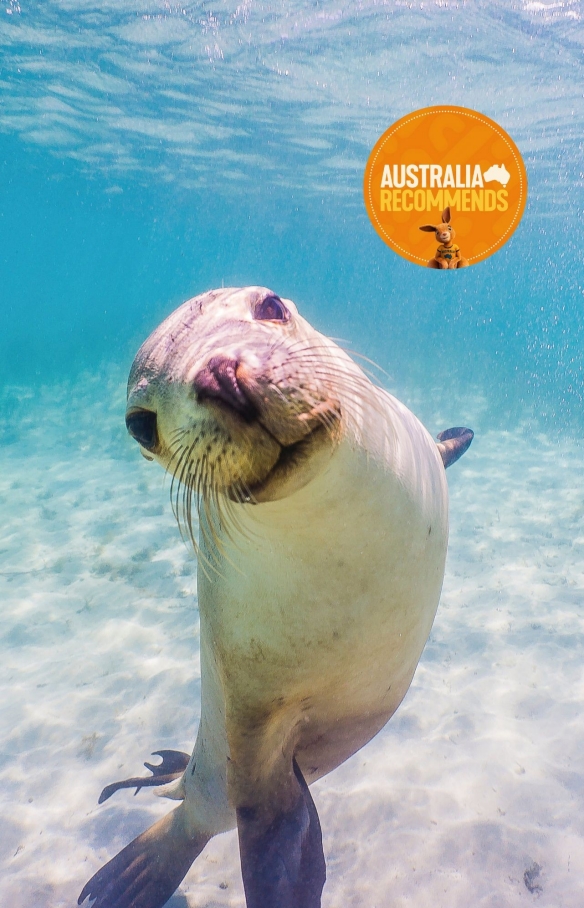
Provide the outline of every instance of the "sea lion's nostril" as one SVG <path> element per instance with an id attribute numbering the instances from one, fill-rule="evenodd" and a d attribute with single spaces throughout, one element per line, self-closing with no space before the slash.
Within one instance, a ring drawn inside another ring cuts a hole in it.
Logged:
<path id="1" fill-rule="evenodd" d="M 158 444 L 157 425 L 157 418 L 156 413 L 146 410 L 141 409 L 130 412 L 126 417 L 126 425 L 129 433 L 140 445 L 148 450 L 152 449 Z"/>
<path id="2" fill-rule="evenodd" d="M 209 399 L 220 401 L 228 405 L 246 419 L 252 419 L 256 413 L 254 405 L 246 395 L 237 374 L 238 362 L 221 356 L 215 356 L 197 374 L 193 382 L 199 401 Z"/>

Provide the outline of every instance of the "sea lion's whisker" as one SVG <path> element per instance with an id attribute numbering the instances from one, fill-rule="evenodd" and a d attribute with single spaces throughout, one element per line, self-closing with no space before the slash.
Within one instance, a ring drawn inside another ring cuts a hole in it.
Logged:
<path id="1" fill-rule="evenodd" d="M 173 479 L 171 479 L 171 491 L 172 489 L 172 484 L 174 477 L 174 470 L 173 463 L 175 459 L 179 457 L 181 451 L 186 450 L 182 446 L 180 440 L 170 446 L 171 454 L 170 458 L 165 468 L 164 477 L 164 481 L 168 475 L 172 473 Z M 174 446 L 174 452 L 172 449 Z"/>
<path id="2" fill-rule="evenodd" d="M 290 359 L 296 370 L 300 364 L 310 370 L 307 375 L 308 380 L 330 387 L 331 382 L 333 386 L 332 391 L 336 389 L 345 402 L 344 407 L 345 413 L 349 408 L 352 417 L 348 422 L 353 425 L 353 435 L 358 436 L 359 432 L 358 427 L 361 421 L 359 409 L 379 408 L 381 415 L 384 411 L 384 405 L 380 404 L 375 396 L 372 404 L 371 386 L 370 381 L 359 366 L 351 361 L 353 369 L 349 372 L 333 360 L 329 362 L 323 361 L 323 355 L 314 351 L 322 345 L 299 343 L 295 346 L 297 355 Z M 323 421 L 327 426 L 333 439 L 337 440 L 341 431 L 338 418 L 333 414 L 323 414 Z M 310 409 L 323 404 L 322 398 L 316 402 L 311 395 L 297 380 L 296 389 Z M 361 407 L 350 407 L 351 400 L 358 401 Z M 331 354 L 331 350 L 324 345 L 324 349 Z"/>
<path id="3" fill-rule="evenodd" d="M 223 576 L 221 567 L 228 564 L 241 574 L 240 568 L 233 561 L 226 552 L 220 534 L 222 528 L 225 533 L 225 526 L 216 527 L 216 520 L 220 518 L 220 505 L 214 489 L 209 496 L 205 496 L 201 499 L 203 508 L 204 520 L 200 525 L 204 538 L 209 549 L 207 562 L 218 576 Z M 207 529 L 211 535 L 210 539 Z M 213 562 L 209 559 L 213 558 Z"/>
<path id="4" fill-rule="evenodd" d="M 199 522 L 200 531 L 203 535 L 208 548 L 208 562 L 214 570 L 221 562 L 220 556 L 225 560 L 232 563 L 227 554 L 221 536 L 221 526 L 217 527 L 216 521 L 220 518 L 216 487 L 214 479 L 214 466 L 209 461 L 208 455 L 204 453 L 201 459 L 201 468 L 197 483 L 196 498 L 200 514 L 202 505 L 204 520 Z M 211 555 L 217 566 L 210 561 Z M 191 537 L 194 541 L 191 528 Z"/>
<path id="5" fill-rule="evenodd" d="M 170 433 L 170 437 L 171 443 L 182 438 L 187 434 L 189 430 L 187 427 L 182 426 Z"/>
<path id="6" fill-rule="evenodd" d="M 186 513 L 185 515 L 191 541 L 196 552 L 198 548 L 198 544 L 195 540 L 192 519 L 193 489 L 192 483 L 193 479 L 191 475 L 189 475 L 187 483 L 186 506 Z"/>
<path id="7" fill-rule="evenodd" d="M 317 418 L 327 432 L 330 439 L 335 445 L 341 440 L 342 432 L 339 416 L 333 411 L 320 412 Z"/>
<path id="8" fill-rule="evenodd" d="M 382 367 L 378 363 L 361 353 L 346 345 L 348 342 L 342 339 L 338 339 L 331 336 L 328 338 L 334 342 L 351 357 L 355 357 L 366 362 L 376 370 L 378 370 L 387 380 L 392 381 L 392 376 Z"/>
<path id="9" fill-rule="evenodd" d="M 325 387 L 342 399 L 341 418 L 333 412 L 322 414 L 322 422 L 327 425 L 331 439 L 337 443 L 344 433 L 353 438 L 354 443 L 361 444 L 364 438 L 363 434 L 364 428 L 374 426 L 379 434 L 377 439 L 383 448 L 394 441 L 390 422 L 387 421 L 387 404 L 385 398 L 371 393 L 372 387 L 370 380 L 359 365 L 350 360 L 352 368 L 349 372 L 336 362 L 325 362 L 323 356 L 314 352 L 316 345 L 305 346 L 301 355 L 293 358 L 293 365 L 297 368 L 299 362 L 309 370 L 308 379 L 318 385 Z M 305 389 L 299 389 L 306 401 L 308 396 Z"/>
<path id="10" fill-rule="evenodd" d="M 189 430 L 182 428 L 171 434 L 171 439 L 168 445 L 168 449 L 170 453 L 170 457 L 165 467 L 165 478 L 172 470 L 173 462 L 183 448 L 181 442 Z"/>
<path id="11" fill-rule="evenodd" d="M 315 343 L 309 340 L 305 341 L 301 340 L 291 344 L 286 344 L 286 349 L 288 354 L 296 356 L 309 352 L 314 352 L 320 356 L 324 353 L 335 359 L 335 351 L 341 349 L 350 357 L 355 356 L 367 362 L 367 363 L 380 371 L 389 378 L 390 377 L 381 366 L 363 354 L 351 348 L 345 346 L 345 342 L 339 342 L 335 338 L 326 336 L 326 341 L 330 342 Z"/>
<path id="12" fill-rule="evenodd" d="M 183 481 L 186 473 L 188 475 L 190 469 L 192 453 L 198 441 L 196 438 L 192 443 L 189 448 L 185 449 L 186 453 L 186 457 L 178 464 L 173 478 L 173 482 L 177 475 L 178 471 L 182 464 L 180 475 L 178 479 L 178 483 L 176 495 L 176 505 L 172 508 L 179 527 L 182 539 L 186 542 L 183 531 L 184 515 L 184 501 L 185 487 Z M 183 493 L 183 498 L 182 521 L 181 520 L 181 511 L 179 507 L 179 495 L 182 487 Z M 192 539 L 192 528 L 189 528 L 189 534 Z M 171 494 L 172 492 L 172 484 L 171 486 Z"/>
<path id="13" fill-rule="evenodd" d="M 177 480 L 177 474 L 183 460 L 188 455 L 188 448 L 184 447 L 181 453 L 176 466 L 173 471 L 170 488 L 170 496 L 171 504 L 174 516 L 178 521 L 178 491 L 180 488 L 180 481 Z M 175 485 L 178 482 L 176 489 L 176 502 L 174 493 Z"/>
<path id="14" fill-rule="evenodd" d="M 214 529 L 209 519 L 208 506 L 208 497 L 205 493 L 206 483 L 207 454 L 203 454 L 198 464 L 199 470 L 196 480 L 196 486 L 195 493 L 199 511 L 199 520 L 200 536 L 204 540 L 209 551 L 208 556 L 212 553 L 214 546 L 211 544 L 214 536 Z M 211 539 L 208 537 L 211 532 Z M 203 518 L 201 521 L 201 512 Z"/>

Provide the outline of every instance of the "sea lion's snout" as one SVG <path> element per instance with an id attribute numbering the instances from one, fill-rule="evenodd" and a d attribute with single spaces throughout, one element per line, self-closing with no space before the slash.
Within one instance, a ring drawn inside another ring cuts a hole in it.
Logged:
<path id="1" fill-rule="evenodd" d="M 193 382 L 198 402 L 208 399 L 219 401 L 235 410 L 242 418 L 249 422 L 253 420 L 257 414 L 256 408 L 245 392 L 245 385 L 238 378 L 237 370 L 239 365 L 237 361 L 221 356 L 212 357 L 205 367 L 198 372 Z"/>
<path id="2" fill-rule="evenodd" d="M 333 342 L 322 336 L 300 317 L 292 300 L 283 300 L 265 287 L 214 290 L 190 300 L 172 314 L 148 338 L 138 352 L 129 376 L 126 426 L 147 459 L 154 459 L 171 474 L 175 511 L 181 510 L 177 489 L 184 489 L 185 524 L 190 523 L 190 499 L 218 501 L 217 495 L 238 503 L 273 501 L 302 487 L 325 468 L 345 429 L 340 402 L 343 391 L 358 398 L 362 392 L 360 372 Z"/>

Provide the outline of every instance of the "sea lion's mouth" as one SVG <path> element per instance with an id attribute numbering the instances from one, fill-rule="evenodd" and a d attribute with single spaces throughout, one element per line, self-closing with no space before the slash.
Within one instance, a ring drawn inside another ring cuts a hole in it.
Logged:
<path id="1" fill-rule="evenodd" d="M 255 504 L 278 499 L 287 495 L 296 489 L 306 484 L 317 470 L 303 470 L 318 448 L 323 448 L 328 444 L 330 448 L 330 436 L 326 426 L 320 425 L 310 431 L 302 440 L 292 444 L 281 446 L 280 454 L 276 462 L 261 481 L 248 486 L 249 502 Z M 228 497 L 232 500 L 241 501 L 241 495 L 234 496 L 228 489 Z M 270 434 L 262 425 L 266 432 Z"/>
<path id="2" fill-rule="evenodd" d="M 328 416 L 329 426 L 324 423 L 328 404 L 321 403 L 308 412 L 294 413 L 284 422 L 274 418 L 270 413 L 269 394 L 265 388 L 260 398 L 256 387 L 252 391 L 248 374 L 235 362 L 216 356 L 196 375 L 195 386 L 199 403 L 209 403 L 218 410 L 228 415 L 230 421 L 241 422 L 248 426 L 255 425 L 279 447 L 279 454 L 262 479 L 253 483 L 247 482 L 243 496 L 240 482 L 227 488 L 223 491 L 231 501 L 256 504 L 284 497 L 296 488 L 301 487 L 312 477 L 314 471 L 307 467 L 310 459 L 317 449 L 330 442 L 332 415 Z M 282 404 L 282 396 L 277 403 Z"/>
<path id="3" fill-rule="evenodd" d="M 222 491 L 232 502 L 257 504 L 285 497 L 308 482 L 320 470 L 321 460 L 314 457 L 317 451 L 334 448 L 334 430 L 341 412 L 329 410 L 324 403 L 310 411 L 292 415 L 285 425 L 281 423 L 275 428 L 273 416 L 267 411 L 263 412 L 251 401 L 245 407 L 229 390 L 226 394 L 202 394 L 198 401 L 211 403 L 214 409 L 228 418 L 233 433 L 234 423 L 251 430 L 255 425 L 260 431 L 256 440 L 256 450 L 262 445 L 261 436 L 272 450 L 277 446 L 278 452 L 275 461 L 271 458 L 265 474 L 261 479 L 251 482 L 247 479 L 243 487 L 239 478 L 233 485 L 224 486 Z M 258 464 L 264 458 L 258 457 Z"/>

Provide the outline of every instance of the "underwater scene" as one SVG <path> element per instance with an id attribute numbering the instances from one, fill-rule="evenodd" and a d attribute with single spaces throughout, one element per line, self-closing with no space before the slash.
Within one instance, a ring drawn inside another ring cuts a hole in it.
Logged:
<path id="1" fill-rule="evenodd" d="M 370 381 L 390 392 L 417 416 L 433 438 L 449 427 L 470 427 L 476 435 L 467 453 L 447 470 L 450 529 L 443 586 L 434 622 L 411 684 L 395 682 L 404 699 L 389 723 L 365 734 L 334 770 L 314 769 L 310 793 L 291 754 L 287 779 L 305 812 L 281 822 L 269 813 L 264 840 L 257 835 L 258 816 L 242 794 L 237 825 L 211 793 L 206 809 L 217 812 L 217 833 L 166 887 L 158 883 L 181 849 L 150 847 L 125 891 L 116 868 L 95 904 L 104 908 L 317 908 L 322 883 L 291 882 L 297 845 L 311 881 L 319 812 L 326 871 L 322 908 L 581 908 L 584 889 L 584 268 L 584 3 L 579 0 L 358 0 L 172 2 L 158 0 L 7 0 L 0 6 L 0 723 L 0 905 L 16 908 L 70 908 L 92 876 L 137 836 L 176 807 L 185 790 L 129 787 L 98 804 L 99 793 L 113 782 L 146 776 L 155 751 L 192 752 L 201 716 L 201 638 L 198 593 L 213 588 L 213 566 L 200 570 L 185 521 L 177 529 L 177 480 L 186 476 L 195 495 L 199 475 L 169 469 L 154 447 L 166 425 L 125 423 L 128 374 L 141 343 L 183 302 L 213 289 L 260 287 L 254 319 L 286 323 L 291 300 L 307 323 L 359 362 Z M 529 185 L 524 217 L 507 243 L 489 258 L 446 278 L 399 256 L 376 234 L 364 207 L 363 176 L 372 147 L 390 125 L 413 110 L 450 104 L 480 111 L 507 131 L 522 153 Z M 332 702 L 358 702 L 371 677 L 365 628 L 355 628 L 351 652 L 360 652 L 360 673 L 343 676 L 343 656 L 331 658 L 318 612 L 330 591 L 314 545 L 303 563 L 307 601 L 317 602 L 304 625 L 303 648 L 311 647 L 310 671 L 330 682 Z M 353 499 L 340 491 L 346 521 L 333 528 L 339 551 L 354 552 L 354 577 L 375 573 L 373 551 L 386 532 L 384 516 L 363 522 L 361 502 L 383 501 L 371 484 Z M 193 377 L 201 399 L 228 395 L 245 422 L 250 393 L 223 348 Z M 332 438 L 343 415 L 333 393 L 298 419 Z M 272 894 L 272 870 L 261 869 L 281 836 L 286 894 Z M 438 458 L 425 440 L 417 469 L 438 496 Z M 339 361 L 324 353 L 308 361 L 312 380 L 332 381 Z M 152 357 L 133 378 L 139 414 L 154 406 L 138 396 L 155 374 Z M 436 550 L 425 548 L 419 564 L 393 567 L 417 578 Z M 348 736 L 375 711 L 365 700 L 348 725 Z M 404 500 L 398 523 L 406 537 L 413 525 L 412 503 Z M 273 669 L 278 691 L 293 659 L 280 654 Z M 277 735 L 261 766 L 289 746 Z M 243 483 L 232 507 L 253 510 Z M 178 377 L 170 376 L 162 401 L 177 393 Z"/>

